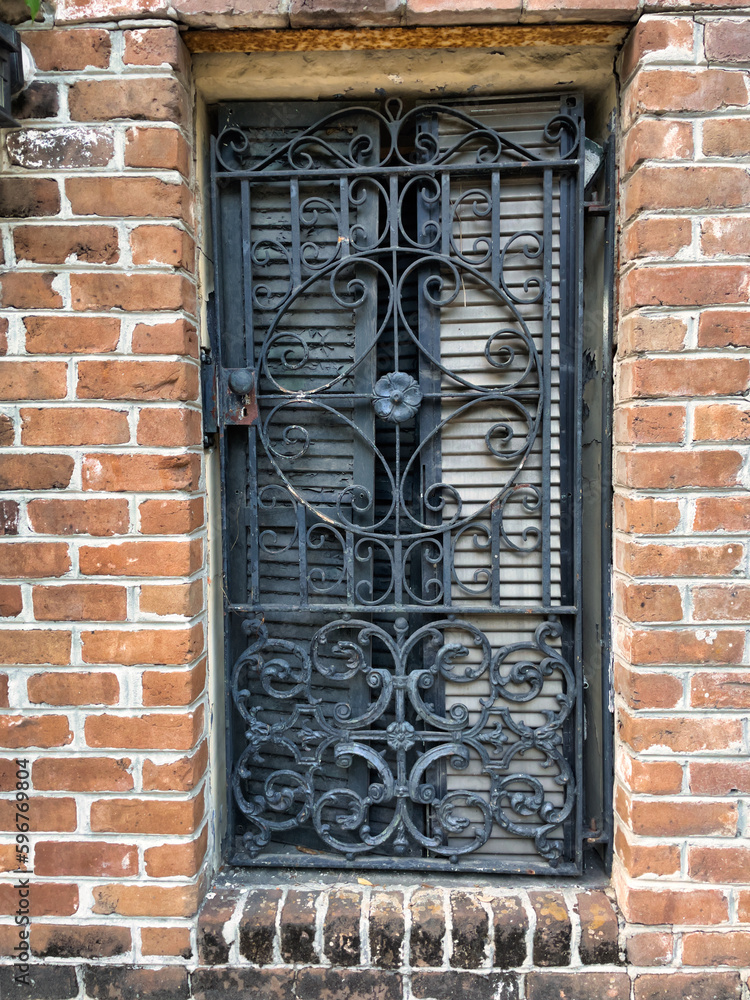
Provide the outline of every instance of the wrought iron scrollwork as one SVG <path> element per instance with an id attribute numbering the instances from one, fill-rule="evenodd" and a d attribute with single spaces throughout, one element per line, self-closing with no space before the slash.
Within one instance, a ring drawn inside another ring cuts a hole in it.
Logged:
<path id="1" fill-rule="evenodd" d="M 570 814 L 575 798 L 575 780 L 562 752 L 560 730 L 573 706 L 571 669 L 551 642 L 561 634 L 560 624 L 550 620 L 539 625 L 532 639 L 493 650 L 480 627 L 464 619 L 432 621 L 409 634 L 406 619 L 396 619 L 392 634 L 372 622 L 343 618 L 320 627 L 311 639 L 310 652 L 293 642 L 271 638 L 260 620 L 246 623 L 252 641 L 236 662 L 232 677 L 232 695 L 246 726 L 246 747 L 234 769 L 234 794 L 251 828 L 242 836 L 246 851 L 254 857 L 276 833 L 311 822 L 322 843 L 350 858 L 385 850 L 401 856 L 413 845 L 455 862 L 486 844 L 494 824 L 512 834 L 532 838 L 540 855 L 554 864 L 560 857 L 560 842 L 548 836 Z M 360 676 L 374 695 L 366 710 L 356 714 L 348 700 L 338 701 L 330 711 L 312 690 L 326 679 L 349 683 Z M 513 716 L 512 707 L 531 701 L 554 674 L 565 681 L 565 693 L 557 696 L 557 710 L 546 710 L 544 723 L 533 727 Z M 440 711 L 433 700 L 439 680 L 467 686 L 481 679 L 487 687 L 477 714 L 458 701 Z M 487 780 L 487 794 L 437 786 L 430 772 L 443 761 L 459 776 L 470 767 Z M 319 779 L 328 757 L 343 774 L 361 761 L 371 774 L 366 791 L 344 786 L 328 791 Z M 543 781 L 518 767 L 525 753 L 537 751 L 545 768 L 552 769 L 560 795 L 553 799 Z M 258 684 L 274 700 L 294 702 L 286 713 L 269 702 L 264 711 L 253 706 L 252 686 Z M 430 805 L 434 816 L 430 830 L 414 822 L 413 805 Z M 388 667 L 373 668 L 369 651 L 374 641 L 388 654 Z M 390 817 L 376 833 L 370 816 L 376 807 L 389 807 Z M 285 766 L 268 770 L 267 759 L 281 754 L 289 759 Z M 430 667 L 416 666 L 426 646 L 434 653 Z M 253 779 L 255 768 L 264 770 L 262 785 Z"/>
<path id="2" fill-rule="evenodd" d="M 505 837 L 554 868 L 570 858 L 569 826 L 578 795 L 573 731 L 580 714 L 574 622 L 577 609 L 563 586 L 560 554 L 562 474 L 553 462 L 564 407 L 561 373 L 564 352 L 558 270 L 564 228 L 551 222 L 562 201 L 560 178 L 575 177 L 583 142 L 579 119 L 559 112 L 532 130 L 492 128 L 480 109 L 434 103 L 409 109 L 395 99 L 381 106 L 349 106 L 293 130 L 230 124 L 214 140 L 215 185 L 235 186 L 233 206 L 241 205 L 241 265 L 245 363 L 254 378 L 257 417 L 247 422 L 239 521 L 248 527 L 247 594 L 227 601 L 229 614 L 244 621 L 245 648 L 232 653 L 231 698 L 241 731 L 234 740 L 232 783 L 243 858 L 294 847 L 303 832 L 309 845 L 351 864 L 387 858 L 446 865 L 491 857 Z M 507 204 L 518 206 L 511 223 L 502 215 Z"/>

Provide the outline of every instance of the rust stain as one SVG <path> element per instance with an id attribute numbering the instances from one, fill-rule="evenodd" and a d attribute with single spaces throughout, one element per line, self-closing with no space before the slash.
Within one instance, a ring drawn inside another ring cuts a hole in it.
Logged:
<path id="1" fill-rule="evenodd" d="M 340 51 L 363 50 L 494 48 L 503 47 L 551 47 L 612 46 L 620 43 L 629 29 L 628 25 L 582 23 L 558 25 L 514 25 L 490 27 L 465 26 L 459 27 L 370 28 L 354 29 L 266 29 L 198 30 L 186 32 L 183 37 L 189 51 L 195 53 L 298 51 Z"/>

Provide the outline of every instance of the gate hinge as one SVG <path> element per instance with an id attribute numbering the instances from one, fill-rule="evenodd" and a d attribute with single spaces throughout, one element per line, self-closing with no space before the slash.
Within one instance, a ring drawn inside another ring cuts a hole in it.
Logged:
<path id="1" fill-rule="evenodd" d="M 200 350 L 201 374 L 201 385 L 203 420 L 203 448 L 212 448 L 215 443 L 215 436 L 218 430 L 217 414 L 216 372 L 211 349 L 202 346 Z"/>

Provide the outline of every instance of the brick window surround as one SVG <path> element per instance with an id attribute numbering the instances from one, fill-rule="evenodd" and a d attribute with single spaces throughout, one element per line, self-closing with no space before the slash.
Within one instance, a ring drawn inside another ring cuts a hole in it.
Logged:
<path id="1" fill-rule="evenodd" d="M 495 998 L 653 1000 L 741 1000 L 750 968 L 750 841 L 748 832 L 750 663 L 747 653 L 750 407 L 750 4 L 727 0 L 181 0 L 61 0 L 34 25 L 18 24 L 37 64 L 36 78 L 15 101 L 22 129 L 1 132 L 0 425 L 0 770 L 5 816 L 0 844 L 0 995 L 57 998 L 216 998 L 242 989 L 280 1000 Z M 367 879 L 349 884 L 309 875 L 242 879 L 219 869 L 217 785 L 223 774 L 214 705 L 222 668 L 214 652 L 215 558 L 208 539 L 216 486 L 202 448 L 198 356 L 211 270 L 203 220 L 201 127 L 191 36 L 218 28 L 214 49 L 241 47 L 240 36 L 278 28 L 278 48 L 303 47 L 318 28 L 341 47 L 355 29 L 388 31 L 392 48 L 409 28 L 425 32 L 419 44 L 460 47 L 469 36 L 509 50 L 544 45 L 548 64 L 575 35 L 617 38 L 619 228 L 614 517 L 615 862 L 608 885 L 525 884 L 523 880 Z M 30 761 L 33 993 L 14 992 L 15 762 Z"/>

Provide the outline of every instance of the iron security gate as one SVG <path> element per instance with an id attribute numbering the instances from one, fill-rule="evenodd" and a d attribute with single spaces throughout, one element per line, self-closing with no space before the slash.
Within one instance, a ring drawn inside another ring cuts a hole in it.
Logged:
<path id="1" fill-rule="evenodd" d="M 240 104 L 221 108 L 211 156 L 216 282 L 214 339 L 222 468 L 228 705 L 228 762 L 231 784 L 229 861 L 236 863 L 575 873 L 581 866 L 580 467 L 580 331 L 584 134 L 580 99 L 557 95 L 509 102 L 469 100 L 440 104 Z"/>

